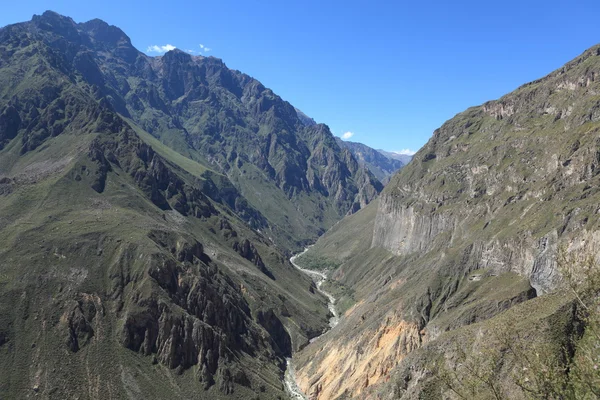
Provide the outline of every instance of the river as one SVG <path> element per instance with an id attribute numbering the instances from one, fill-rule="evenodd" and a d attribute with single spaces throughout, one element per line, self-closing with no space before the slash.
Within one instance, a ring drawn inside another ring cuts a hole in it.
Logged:
<path id="1" fill-rule="evenodd" d="M 302 268 L 295 263 L 295 259 L 306 252 L 308 249 L 307 247 L 303 252 L 290 258 L 290 263 L 297 269 L 310 276 L 315 283 L 318 291 L 329 299 L 328 307 L 332 315 L 329 321 L 330 330 L 338 324 L 340 318 L 335 306 L 336 299 L 332 295 L 321 288 L 322 284 L 327 280 L 327 274 L 320 272 Z M 286 358 L 286 370 L 284 378 L 285 387 L 286 391 L 292 400 L 308 400 L 308 398 L 301 390 L 297 383 L 294 369 L 291 358 Z M 327 333 L 329 329 L 322 334 L 310 340 L 311 343 L 317 340 Z"/>

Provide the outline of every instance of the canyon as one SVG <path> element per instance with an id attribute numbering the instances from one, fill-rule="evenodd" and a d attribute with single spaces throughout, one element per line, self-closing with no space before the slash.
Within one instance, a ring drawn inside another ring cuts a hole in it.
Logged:
<path id="1" fill-rule="evenodd" d="M 357 143 L 343 141 L 252 77 L 229 67 L 221 60 L 173 49 L 153 58 L 137 50 L 123 30 L 97 19 L 80 23 L 50 10 L 25 22 L 0 28 L 0 393 L 8 398 L 167 399 L 326 399 L 583 398 L 600 382 L 588 349 L 597 349 L 595 339 L 600 233 L 600 46 L 595 46 L 553 72 L 495 100 L 464 110 L 435 130 L 429 141 L 412 157 L 400 159 Z"/>

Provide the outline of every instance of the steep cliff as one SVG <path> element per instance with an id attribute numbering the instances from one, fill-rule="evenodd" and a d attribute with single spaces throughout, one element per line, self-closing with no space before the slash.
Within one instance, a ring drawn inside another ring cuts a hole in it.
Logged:
<path id="1" fill-rule="evenodd" d="M 466 110 L 444 124 L 406 167 L 396 174 L 383 192 L 378 203 L 338 223 L 306 255 L 338 266 L 331 277 L 349 289 L 355 303 L 340 324 L 322 342 L 309 345 L 298 360 L 301 386 L 315 398 L 381 396 L 390 397 L 442 396 L 444 389 L 433 389 L 425 383 L 435 378 L 433 361 L 445 354 L 446 359 L 456 359 L 449 347 L 461 346 L 469 354 L 477 348 L 468 346 L 507 328 L 505 310 L 515 308 L 514 315 L 528 314 L 509 335 L 527 331 L 535 337 L 568 342 L 576 330 L 569 296 L 549 294 L 560 288 L 561 274 L 557 264 L 557 249 L 595 255 L 599 247 L 600 123 L 599 93 L 600 47 L 596 46 L 546 77 L 523 86 L 500 99 Z M 509 380 L 509 367 L 495 371 L 495 377 L 515 399 L 524 397 L 522 390 Z M 392 347 L 380 340 L 393 331 Z M 414 352 L 426 344 L 427 352 Z M 564 321 L 553 325 L 552 318 Z M 397 364 L 402 373 L 393 373 Z M 535 302 L 527 301 L 539 295 Z"/>

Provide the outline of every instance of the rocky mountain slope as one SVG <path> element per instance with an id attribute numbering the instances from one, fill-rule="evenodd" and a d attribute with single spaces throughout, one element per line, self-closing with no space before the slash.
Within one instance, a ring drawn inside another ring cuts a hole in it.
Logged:
<path id="1" fill-rule="evenodd" d="M 191 56 L 176 50 L 152 59 L 136 50 L 122 30 L 96 19 L 82 24 L 48 11 L 30 21 L 0 28 L 0 260 L 0 393 L 8 398 L 276 398 L 284 395 L 282 382 L 285 358 L 328 327 L 327 300 L 317 292 L 311 280 L 288 263 L 289 254 L 310 241 L 344 215 L 367 205 L 381 191 L 381 184 L 345 150 L 340 148 L 325 125 L 304 126 L 293 107 L 249 76 L 228 69 L 220 59 Z"/>
<path id="2" fill-rule="evenodd" d="M 24 47 L 34 45 L 28 41 L 43 40 L 54 63 L 73 79 L 90 86 L 91 94 L 96 100 L 103 99 L 117 112 L 176 151 L 226 176 L 251 206 L 262 214 L 246 217 L 253 227 L 271 232 L 274 239 L 291 248 L 312 240 L 350 210 L 355 210 L 367 204 L 381 189 L 380 183 L 358 164 L 346 150 L 339 148 L 326 125 L 305 124 L 306 118 L 260 82 L 238 71 L 228 69 L 221 60 L 211 57 L 192 56 L 179 50 L 173 50 L 160 57 L 149 57 L 135 49 L 124 32 L 99 20 L 77 24 L 68 18 L 48 12 L 29 23 L 4 28 L 5 39 L 13 41 L 29 29 L 36 36 L 14 45 Z M 29 146 L 37 146 L 34 137 Z"/>
<path id="3" fill-rule="evenodd" d="M 596 46 L 542 79 L 526 84 L 504 97 L 466 110 L 444 124 L 406 167 L 393 177 L 378 202 L 336 224 L 304 257 L 305 263 L 333 268 L 331 275 L 347 307 L 344 319 L 323 339 L 307 346 L 296 360 L 300 387 L 314 399 L 341 398 L 460 398 L 460 390 L 470 385 L 477 398 L 531 398 L 530 385 L 542 375 L 533 376 L 530 368 L 518 362 L 517 343 L 527 343 L 523 348 L 548 350 L 531 355 L 551 353 L 553 379 L 570 379 L 571 363 L 579 360 L 577 342 L 587 327 L 572 296 L 561 290 L 565 277 L 558 263 L 561 249 L 576 258 L 597 257 L 600 241 L 600 82 L 600 46 Z"/>
<path id="4" fill-rule="evenodd" d="M 389 155 L 394 153 L 384 152 L 386 153 L 374 149 L 361 143 L 346 141 L 336 137 L 336 141 L 341 148 L 347 148 L 360 164 L 367 167 L 378 180 L 384 184 L 387 184 L 392 176 L 410 160 L 404 162 Z"/>

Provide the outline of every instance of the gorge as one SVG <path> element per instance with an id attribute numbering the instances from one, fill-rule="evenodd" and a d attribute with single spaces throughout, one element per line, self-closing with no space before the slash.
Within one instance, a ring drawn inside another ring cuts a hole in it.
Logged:
<path id="1" fill-rule="evenodd" d="M 0 397 L 58 399 L 353 399 L 551 399 L 594 398 L 600 379 L 598 370 L 600 265 L 600 46 L 595 46 L 553 72 L 495 100 L 465 110 L 444 123 L 415 155 L 398 159 L 364 145 L 335 138 L 327 124 L 317 123 L 251 76 L 230 68 L 220 59 L 170 48 L 155 58 L 137 50 L 123 30 L 98 19 L 80 23 L 50 10 L 27 21 L 0 28 Z"/>

